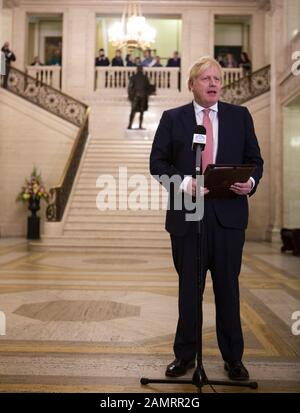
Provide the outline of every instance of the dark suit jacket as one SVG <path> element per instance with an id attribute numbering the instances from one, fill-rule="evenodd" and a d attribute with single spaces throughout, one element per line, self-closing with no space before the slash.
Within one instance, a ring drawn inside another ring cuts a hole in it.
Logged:
<path id="1" fill-rule="evenodd" d="M 182 179 L 188 175 L 195 176 L 195 154 L 192 150 L 192 137 L 196 124 L 196 120 L 193 103 L 164 112 L 155 135 L 150 158 L 150 171 L 156 178 L 165 175 L 170 177 L 176 174 L 180 175 Z M 218 102 L 218 119 L 219 123 L 218 134 L 218 147 L 216 163 L 223 164 L 256 164 L 256 169 L 253 177 L 256 183 L 250 194 L 251 195 L 255 192 L 263 171 L 263 162 L 254 129 L 252 117 L 246 107 Z M 246 229 L 248 221 L 248 196 L 238 196 L 233 199 L 213 199 L 204 202 L 212 202 L 217 217 L 221 225 L 228 228 Z M 179 187 L 175 185 L 169 192 L 170 208 L 167 212 L 166 221 L 166 230 L 174 235 L 181 236 L 185 235 L 192 223 L 185 220 L 186 209 L 174 210 L 172 202 L 175 196 L 184 196 L 178 191 Z"/>
<path id="2" fill-rule="evenodd" d="M 180 67 L 181 65 L 181 59 L 179 58 L 175 60 L 176 59 L 171 58 L 169 59 L 168 60 L 166 67 Z"/>
<path id="3" fill-rule="evenodd" d="M 108 58 L 106 57 L 101 58 L 98 56 L 97 58 L 96 56 L 95 62 L 95 66 L 109 66 L 110 62 Z"/>

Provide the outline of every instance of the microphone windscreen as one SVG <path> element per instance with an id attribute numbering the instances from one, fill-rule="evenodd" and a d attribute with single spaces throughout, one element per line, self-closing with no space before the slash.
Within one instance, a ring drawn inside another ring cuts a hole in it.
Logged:
<path id="1" fill-rule="evenodd" d="M 204 150 L 206 143 L 206 128 L 202 125 L 197 125 L 193 133 L 192 150 L 196 150 L 196 146 L 199 145 L 201 145 L 201 150 Z"/>

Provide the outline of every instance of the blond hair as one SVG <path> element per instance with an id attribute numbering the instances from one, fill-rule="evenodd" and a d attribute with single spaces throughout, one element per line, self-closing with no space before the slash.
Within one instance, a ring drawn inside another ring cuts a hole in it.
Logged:
<path id="1" fill-rule="evenodd" d="M 209 56 L 203 56 L 194 63 L 191 67 L 189 71 L 189 75 L 187 81 L 187 85 L 189 90 L 191 90 L 191 86 L 194 79 L 198 77 L 201 73 L 207 69 L 212 66 L 216 67 L 220 74 L 221 81 L 222 81 L 223 75 L 222 68 L 218 61 L 213 58 Z"/>

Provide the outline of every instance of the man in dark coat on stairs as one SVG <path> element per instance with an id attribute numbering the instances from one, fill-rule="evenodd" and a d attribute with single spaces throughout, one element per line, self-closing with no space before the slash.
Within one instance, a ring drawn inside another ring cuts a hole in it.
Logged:
<path id="1" fill-rule="evenodd" d="M 129 120 L 129 124 L 127 129 L 132 129 L 132 125 L 134 117 L 136 112 L 140 112 L 139 125 L 139 129 L 144 129 L 142 126 L 143 119 L 143 115 L 144 111 L 148 110 L 148 99 L 150 92 L 151 85 L 147 76 L 143 72 L 143 66 L 139 65 L 137 68 L 137 73 L 132 76 L 129 81 L 128 92 L 128 97 L 131 102 L 131 111 Z"/>

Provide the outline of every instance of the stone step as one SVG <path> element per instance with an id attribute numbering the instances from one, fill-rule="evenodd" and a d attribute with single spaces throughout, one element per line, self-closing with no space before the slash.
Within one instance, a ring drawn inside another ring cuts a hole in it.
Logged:
<path id="1" fill-rule="evenodd" d="M 125 196 L 120 196 L 115 198 L 113 195 L 108 195 L 107 197 L 103 197 L 102 194 L 97 197 L 96 196 L 91 199 L 87 199 L 87 197 L 83 197 L 81 198 L 77 197 L 71 201 L 71 208 L 77 207 L 75 208 L 81 207 L 82 209 L 93 208 L 104 213 L 108 210 L 114 210 L 116 215 L 118 215 L 119 210 L 122 211 L 127 210 L 131 211 L 136 212 L 138 206 L 140 210 L 145 211 L 152 210 L 157 211 L 161 205 L 167 204 L 167 200 L 163 197 L 156 199 L 150 199 L 145 196 L 144 199 L 137 199 L 133 197 L 129 199 Z"/>
<path id="2" fill-rule="evenodd" d="M 104 154 L 94 155 L 90 154 L 85 156 L 85 162 L 99 162 L 99 160 L 105 160 L 109 159 L 109 162 L 119 161 L 122 159 L 124 159 L 128 161 L 133 161 L 139 163 L 147 161 L 149 161 L 149 154 L 132 154 L 128 153 L 117 153 L 113 155 L 109 154 Z"/>
<path id="3" fill-rule="evenodd" d="M 88 183 L 95 186 L 96 188 L 96 180 L 100 177 L 98 176 L 108 175 L 112 177 L 116 182 L 116 184 L 118 184 L 119 178 L 119 170 L 115 168 L 110 169 L 88 170 L 87 170 L 83 172 L 80 176 L 78 183 L 83 185 Z M 134 175 L 142 175 L 147 181 L 149 186 L 153 178 L 150 174 L 149 172 L 141 170 L 129 170 L 128 168 L 127 173 L 127 178 L 129 179 Z M 120 180 L 124 182 L 124 175 L 122 172 Z"/>
<path id="4" fill-rule="evenodd" d="M 75 232 L 87 231 L 91 232 L 108 231 L 122 231 L 123 234 L 126 230 L 129 233 L 134 232 L 132 233 L 139 232 L 148 233 L 150 230 L 158 234 L 164 232 L 164 228 L 162 223 L 146 222 L 139 223 L 135 222 L 128 223 L 123 221 L 117 222 L 109 222 L 109 218 L 104 222 L 81 222 L 77 223 L 68 221 L 64 226 L 64 234 L 66 234 L 70 231 Z"/>
<path id="5" fill-rule="evenodd" d="M 106 171 L 106 170 L 125 173 L 123 172 L 127 172 L 118 168 L 125 168 L 131 173 L 135 173 L 135 171 L 144 171 L 150 174 L 149 167 L 149 163 L 143 163 L 134 165 L 131 163 L 122 162 L 118 163 L 104 164 L 100 161 L 98 163 L 90 164 L 86 164 L 82 166 L 81 171 L 82 173 L 91 172 L 98 172 L 99 170 Z"/>
<path id="6" fill-rule="evenodd" d="M 132 193 L 133 189 L 127 186 L 126 187 L 126 182 L 122 182 L 121 185 L 116 185 L 116 192 L 115 189 L 114 188 L 106 187 L 105 189 L 105 193 L 112 194 L 116 193 L 116 197 L 121 196 L 121 197 L 128 196 Z M 101 187 L 96 187 L 96 185 L 93 186 L 89 188 L 85 186 L 81 185 L 81 187 L 77 187 L 76 192 L 73 196 L 97 196 L 99 192 L 103 190 L 103 188 Z M 139 186 L 139 191 L 138 189 L 139 194 L 145 195 L 150 197 L 151 194 L 148 182 L 147 183 L 147 187 L 145 184 L 145 188 Z M 155 194 L 156 196 L 156 191 Z"/>
<path id="7" fill-rule="evenodd" d="M 126 202 L 126 199 L 121 199 L 114 200 L 106 200 L 103 206 L 99 200 L 98 204 L 100 205 L 96 205 L 96 198 L 93 202 L 81 201 L 76 200 L 71 203 L 71 209 L 80 209 L 87 214 L 94 211 L 94 214 L 105 215 L 110 213 L 112 214 L 119 215 L 120 212 L 126 210 L 130 211 L 133 214 L 138 214 L 142 216 L 145 212 L 150 211 L 155 216 L 157 209 L 152 206 L 149 200 L 148 204 L 146 201 L 142 202 Z M 166 201 L 163 205 L 163 200 L 158 204 L 160 213 L 165 213 L 164 205 L 168 205 Z M 69 209 L 67 214 L 72 214 Z"/>
<path id="8" fill-rule="evenodd" d="M 84 190 L 88 192 L 91 190 L 96 190 L 96 176 L 95 179 L 91 179 L 83 178 L 86 180 L 82 181 L 80 179 L 80 181 L 76 188 L 76 193 L 79 193 L 79 191 L 83 191 Z M 117 182 L 117 187 L 118 189 L 121 184 L 121 188 L 119 189 L 123 191 L 122 187 L 126 187 L 126 181 L 122 180 L 121 180 Z M 145 177 L 147 178 L 148 186 L 150 183 L 150 177 Z M 128 192 L 132 191 L 132 188 L 128 188 Z M 153 186 L 156 185 L 156 182 L 152 182 Z M 117 175 L 116 178 L 118 178 Z M 159 185 L 158 182 L 157 185 Z M 161 189 L 163 188 L 161 187 L 160 187 Z M 98 188 L 97 191 L 99 190 Z"/>
<path id="9" fill-rule="evenodd" d="M 117 145 L 134 145 L 138 147 L 143 146 L 152 145 L 152 141 L 149 139 L 145 140 L 145 139 L 118 138 L 116 139 L 106 138 L 102 136 L 100 132 L 96 130 L 95 132 L 91 134 L 89 141 L 89 144 L 94 145 L 92 144 L 96 144 Z"/>
<path id="10" fill-rule="evenodd" d="M 112 142 L 104 141 L 103 140 L 99 138 L 100 139 L 94 139 L 93 141 L 89 141 L 87 148 L 91 150 L 112 149 L 112 148 L 119 149 L 132 149 L 137 151 L 141 150 L 150 151 L 152 147 L 153 142 L 152 140 L 140 142 L 135 140 L 120 140 Z"/>
<path id="11" fill-rule="evenodd" d="M 161 209 L 157 210 L 151 209 L 153 210 L 135 210 L 137 211 L 127 209 L 125 210 L 117 209 L 119 210 L 112 210 L 100 211 L 96 208 L 94 203 L 92 204 L 86 204 L 88 205 L 81 204 L 77 206 L 71 205 L 68 211 L 69 215 L 73 217 L 81 216 L 94 217 L 121 217 L 119 218 L 128 217 L 139 217 L 143 218 L 152 217 L 152 218 L 160 216 L 165 216 L 166 211 Z"/>
<path id="12" fill-rule="evenodd" d="M 153 243 L 157 240 L 165 240 L 169 238 L 167 232 L 162 228 L 161 232 L 157 231 L 132 231 L 123 230 L 118 228 L 114 230 L 97 230 L 99 231 L 91 230 L 83 230 L 85 231 L 78 230 L 74 230 L 68 229 L 63 232 L 64 237 L 72 237 L 84 240 L 88 240 L 91 239 L 116 241 L 119 240 L 152 240 Z"/>
<path id="13" fill-rule="evenodd" d="M 126 145 L 122 146 L 111 145 L 110 147 L 103 147 L 105 146 L 97 147 L 93 147 L 89 146 L 86 152 L 87 155 L 96 154 L 117 154 L 121 153 L 134 154 L 144 154 L 150 150 L 150 147 L 145 148 L 143 147 L 138 148 Z"/>
<path id="14" fill-rule="evenodd" d="M 79 179 L 86 174 L 90 174 L 91 178 L 94 173 L 94 177 L 98 177 L 99 172 L 102 173 L 109 173 L 114 175 L 119 176 L 119 174 L 124 175 L 127 173 L 127 175 L 132 175 L 137 173 L 141 173 L 150 177 L 150 172 L 148 166 L 141 166 L 143 165 L 137 166 L 133 166 L 129 164 L 122 163 L 107 165 L 102 165 L 101 163 L 97 164 L 91 165 L 87 165 L 82 167 L 81 172 Z M 119 168 L 127 168 L 125 170 Z"/>
<path id="15" fill-rule="evenodd" d="M 107 143 L 103 143 L 99 140 L 97 141 L 91 142 L 90 141 L 87 149 L 88 153 L 90 151 L 106 149 L 108 150 L 111 149 L 117 150 L 120 149 L 126 149 L 130 150 L 139 151 L 147 150 L 147 152 L 150 148 L 151 150 L 152 142 L 142 144 L 144 145 L 139 145 L 134 142 L 129 142 Z"/>
<path id="16" fill-rule="evenodd" d="M 106 223 L 129 224 L 146 224 L 144 225 L 155 224 L 164 225 L 165 219 L 165 215 L 155 216 L 146 216 L 136 215 L 132 216 L 128 215 L 111 215 L 107 216 L 107 214 L 103 215 L 96 216 L 84 215 L 75 215 L 70 213 L 67 218 L 66 223 L 73 223 L 77 225 L 81 223 L 98 224 L 103 223 L 108 224 Z"/>
<path id="17" fill-rule="evenodd" d="M 148 156 L 135 158 L 134 160 L 129 153 L 124 156 L 114 155 L 105 155 L 101 154 L 97 155 L 89 155 L 85 156 L 84 160 L 84 164 L 92 164 L 90 165 L 97 164 L 118 164 L 125 165 L 123 164 L 134 165 L 144 165 L 144 164 L 148 166 L 149 164 L 150 157 Z"/>
<path id="18" fill-rule="evenodd" d="M 116 156 L 120 154 L 129 156 L 132 154 L 139 156 L 139 155 L 143 156 L 147 156 L 149 157 L 151 152 L 151 148 L 144 148 L 140 150 L 131 151 L 131 148 L 117 148 L 117 150 L 112 150 L 108 148 L 107 147 L 104 151 L 100 146 L 100 148 L 90 149 L 90 150 L 86 152 L 86 156 L 90 157 L 91 156 L 99 157 L 104 156 L 102 157 L 112 156 Z"/>
<path id="19" fill-rule="evenodd" d="M 128 159 L 121 159 L 117 160 L 101 158 L 100 156 L 99 160 L 93 159 L 94 160 L 85 159 L 82 168 L 92 168 L 103 167 L 101 168 L 110 167 L 118 167 L 125 167 L 133 169 L 136 168 L 143 168 L 149 170 L 149 159 L 144 160 L 140 161 Z"/>

